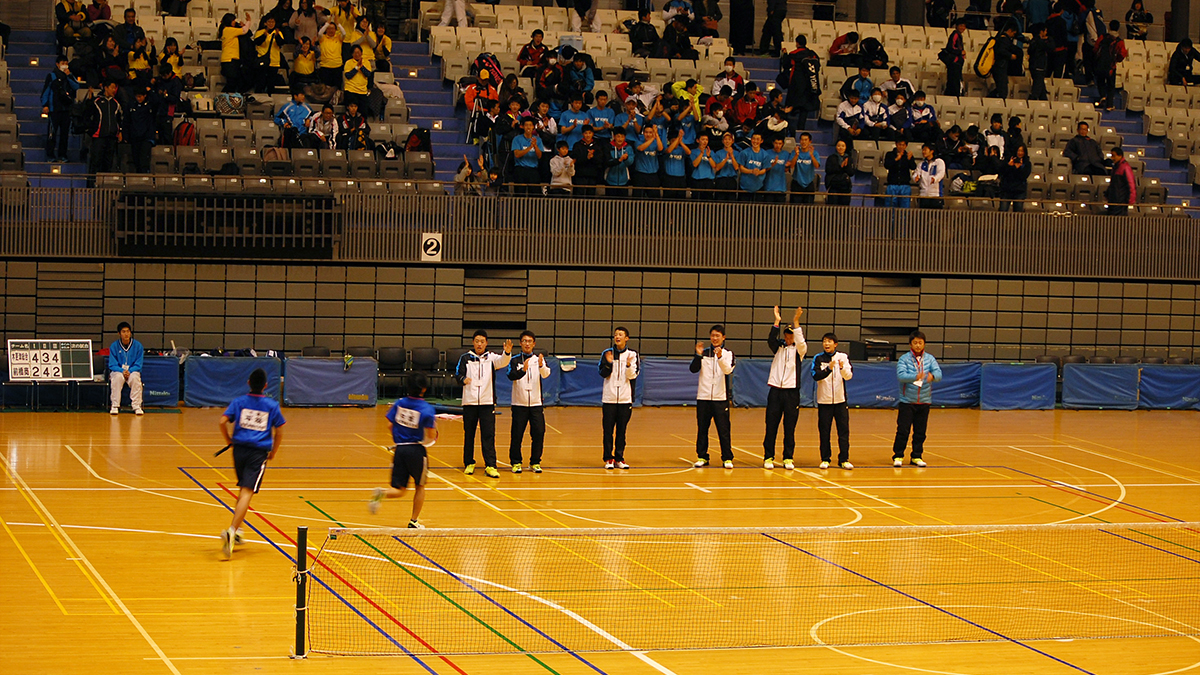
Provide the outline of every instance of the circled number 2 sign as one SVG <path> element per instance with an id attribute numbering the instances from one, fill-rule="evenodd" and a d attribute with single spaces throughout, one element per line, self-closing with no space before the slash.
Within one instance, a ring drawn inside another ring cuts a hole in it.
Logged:
<path id="1" fill-rule="evenodd" d="M 426 232 L 422 234 L 421 251 L 421 262 L 442 262 L 443 242 L 442 233 L 438 232 Z"/>

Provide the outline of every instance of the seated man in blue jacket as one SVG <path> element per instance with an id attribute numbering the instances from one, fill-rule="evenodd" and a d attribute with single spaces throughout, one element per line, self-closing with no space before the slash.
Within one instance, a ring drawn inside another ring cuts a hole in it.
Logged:
<path id="1" fill-rule="evenodd" d="M 122 322 L 118 325 L 118 339 L 111 344 L 109 351 L 108 365 L 111 388 L 111 415 L 118 415 L 123 389 L 127 383 L 130 388 L 130 394 L 134 413 L 139 416 L 143 415 L 142 402 L 143 385 L 141 379 L 144 351 L 142 344 L 133 339 L 130 323 Z"/>
<path id="2" fill-rule="evenodd" d="M 932 400 L 932 383 L 942 380 L 941 368 L 933 356 L 925 352 L 925 334 L 915 330 L 910 336 L 910 351 L 899 358 L 897 365 L 897 375 L 901 391 L 898 409 L 897 430 L 893 447 L 893 467 L 902 466 L 910 431 L 912 435 L 911 464 L 924 468 L 926 464 L 922 458 L 928 418 Z"/>

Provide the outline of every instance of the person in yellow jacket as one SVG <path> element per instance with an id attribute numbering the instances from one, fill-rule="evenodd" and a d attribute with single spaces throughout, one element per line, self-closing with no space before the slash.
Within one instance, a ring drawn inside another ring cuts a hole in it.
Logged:
<path id="1" fill-rule="evenodd" d="M 357 9 L 351 0 L 337 0 L 335 6 L 330 9 L 330 14 L 333 21 L 338 24 L 344 33 L 349 33 L 356 24 L 359 18 L 359 14 Z"/>
<path id="2" fill-rule="evenodd" d="M 159 63 L 170 65 L 175 76 L 182 78 L 182 57 L 177 40 L 173 37 L 168 37 L 165 41 L 163 51 L 159 57 Z"/>
<path id="3" fill-rule="evenodd" d="M 267 16 L 263 21 L 262 27 L 254 33 L 253 40 L 257 58 L 257 63 L 255 69 L 255 90 L 262 93 L 269 93 L 271 88 L 279 78 L 278 71 L 282 66 L 282 59 L 281 48 L 284 38 L 282 31 L 277 27 L 275 17 Z"/>
<path id="4" fill-rule="evenodd" d="M 348 29 L 344 39 L 343 53 L 349 56 L 355 46 L 360 47 L 363 52 L 364 61 L 368 61 L 374 64 L 375 56 L 376 37 L 369 19 L 365 16 L 359 18 L 352 28 Z"/>
<path id="5" fill-rule="evenodd" d="M 233 13 L 226 13 L 222 18 L 219 25 L 219 34 L 221 42 L 221 73 L 225 81 L 224 92 L 241 92 L 244 88 L 244 82 L 239 39 L 250 32 L 251 18 L 250 12 L 245 13 L 245 23 L 239 22 Z"/>
<path id="6" fill-rule="evenodd" d="M 312 84 L 318 81 L 316 74 L 317 60 L 318 56 L 313 47 L 312 41 L 307 37 L 302 37 L 292 60 L 290 83 L 299 85 Z"/>
<path id="7" fill-rule="evenodd" d="M 676 97 L 684 101 L 692 108 L 694 118 L 698 121 L 702 119 L 700 103 L 700 96 L 704 91 L 703 86 L 693 79 L 683 81 L 679 81 L 672 84 L 672 90 Z"/>
<path id="8" fill-rule="evenodd" d="M 392 39 L 385 34 L 386 28 L 383 22 L 379 22 L 374 28 L 375 40 L 374 53 L 374 60 L 377 72 L 391 72 L 392 68 L 390 61 L 390 57 L 392 50 Z"/>
<path id="9" fill-rule="evenodd" d="M 334 21 L 330 21 L 323 26 L 320 32 L 317 46 L 319 51 L 318 70 L 318 76 L 322 83 L 334 88 L 340 88 L 345 61 L 342 55 L 342 49 L 344 30 Z"/>
<path id="10" fill-rule="evenodd" d="M 368 94 L 372 85 L 373 71 L 373 63 L 364 58 L 362 48 L 355 46 L 351 57 L 344 66 L 344 100 L 347 105 L 352 102 L 356 102 L 362 111 L 366 111 Z"/>

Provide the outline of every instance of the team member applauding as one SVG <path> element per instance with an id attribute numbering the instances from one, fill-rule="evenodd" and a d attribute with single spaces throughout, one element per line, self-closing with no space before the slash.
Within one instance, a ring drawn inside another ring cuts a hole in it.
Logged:
<path id="1" fill-rule="evenodd" d="M 836 420 L 837 424 L 839 447 L 838 465 L 843 469 L 850 470 L 854 467 L 849 461 L 849 418 L 845 392 L 845 381 L 852 379 L 852 371 L 847 354 L 836 351 L 838 340 L 834 333 L 826 333 L 822 340 L 823 351 L 812 360 L 812 375 L 817 384 L 818 428 L 820 440 L 821 469 L 828 469 L 831 458 L 831 445 L 830 441 L 831 423 Z"/>
<path id="2" fill-rule="evenodd" d="M 540 382 L 551 374 L 546 364 L 544 355 L 533 353 L 536 341 L 533 331 L 525 330 L 520 335 L 521 352 L 510 360 L 507 372 L 508 379 L 512 382 L 512 419 L 510 449 L 510 461 L 513 473 L 521 473 L 523 460 L 521 446 L 525 428 L 529 425 L 531 441 L 530 468 L 536 473 L 542 473 L 541 460 L 546 426 Z"/>
<path id="3" fill-rule="evenodd" d="M 614 331 L 613 346 L 603 352 L 599 364 L 599 373 L 604 379 L 602 394 L 604 460 L 606 469 L 611 470 L 615 468 L 626 469 L 631 467 L 623 460 L 626 443 L 626 430 L 632 411 L 635 381 L 639 373 L 640 365 L 637 352 L 627 349 L 629 334 L 625 327 L 619 325 Z"/>
<path id="4" fill-rule="evenodd" d="M 463 388 L 462 400 L 464 433 L 463 460 L 466 474 L 473 474 L 475 468 L 474 445 L 477 424 L 481 434 L 481 448 L 485 464 L 485 475 L 494 478 L 500 477 L 496 467 L 495 444 L 495 410 L 494 371 L 507 367 L 511 359 L 512 340 L 505 340 L 504 353 L 500 355 L 487 351 L 488 336 L 485 330 L 476 330 L 473 336 L 473 350 L 462 355 L 456 365 L 454 377 Z"/>
<path id="5" fill-rule="evenodd" d="M 715 421 L 724 468 L 733 469 L 733 457 L 730 433 L 730 420 L 727 381 L 735 366 L 735 358 L 732 352 L 724 348 L 725 328 L 718 324 L 709 329 L 711 346 L 706 347 L 701 343 L 696 343 L 696 354 L 690 366 L 690 372 L 699 373 L 697 396 L 697 440 L 696 444 L 698 460 L 694 464 L 695 468 L 709 465 L 708 434 L 710 424 Z"/>

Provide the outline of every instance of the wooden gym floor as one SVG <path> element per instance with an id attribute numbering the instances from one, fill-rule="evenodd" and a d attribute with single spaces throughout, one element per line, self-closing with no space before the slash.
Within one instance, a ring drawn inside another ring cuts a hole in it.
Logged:
<path id="1" fill-rule="evenodd" d="M 800 412 L 796 472 L 760 468 L 763 410 L 734 410 L 735 469 L 694 468 L 694 409 L 637 409 L 630 424 L 629 472 L 605 472 L 600 466 L 599 409 L 549 409 L 544 473 L 513 476 L 504 463 L 499 481 L 460 473 L 461 423 L 441 422 L 442 439 L 431 451 L 430 491 L 422 521 L 434 528 L 772 526 L 823 526 L 1200 521 L 1200 416 L 1193 412 L 986 412 L 933 410 L 924 470 L 889 466 L 894 411 L 852 410 L 854 472 L 817 470 L 815 410 Z M 429 669 L 407 657 L 313 657 L 304 662 L 287 659 L 293 638 L 291 563 L 252 531 L 228 563 L 220 558 L 218 532 L 227 525 L 234 481 L 229 454 L 217 459 L 219 410 L 186 409 L 181 414 L 25 413 L 0 414 L 4 482 L 0 486 L 0 599 L 0 673 L 59 673 L 84 667 L 108 675 L 124 673 L 541 673 L 544 669 L 523 656 L 468 656 L 424 660 Z M 1158 675 L 1200 670 L 1200 642 L 1187 637 L 1037 642 L 1038 652 L 1010 643 L 589 654 L 587 659 L 605 673 L 793 673 L 877 675 L 905 673 Z M 351 526 L 403 526 L 410 501 L 389 501 L 376 517 L 365 510 L 370 488 L 387 482 L 385 407 L 373 409 L 286 409 L 285 442 L 268 472 L 249 521 L 286 551 L 298 524 L 311 527 L 310 546 L 320 546 L 329 515 Z M 596 672 L 566 654 L 542 657 L 562 675 Z M 507 459 L 508 416 L 496 424 L 500 459 Z M 612 633 L 638 630 L 636 620 Z M 721 630 L 697 624 L 697 632 Z"/>

